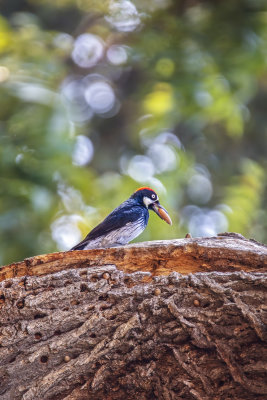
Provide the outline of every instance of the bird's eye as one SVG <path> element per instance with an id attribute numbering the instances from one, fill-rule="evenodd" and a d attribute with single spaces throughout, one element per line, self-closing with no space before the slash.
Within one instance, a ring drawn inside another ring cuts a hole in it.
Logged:
<path id="1" fill-rule="evenodd" d="M 155 199 L 157 197 L 155 196 L 157 195 L 153 194 L 151 195 L 152 199 Z"/>

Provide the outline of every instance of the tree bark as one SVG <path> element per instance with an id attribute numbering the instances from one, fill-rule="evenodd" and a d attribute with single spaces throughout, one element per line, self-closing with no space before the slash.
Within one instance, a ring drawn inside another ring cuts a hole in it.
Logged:
<path id="1" fill-rule="evenodd" d="M 237 234 L 226 234 L 217 237 L 141 243 L 115 248 L 50 254 L 38 256 L 0 268 L 0 399 L 6 400 L 81 399 L 164 399 L 217 400 L 226 399 L 267 399 L 267 355 L 266 342 L 267 300 L 266 291 L 267 249 L 264 245 L 244 238 Z"/>

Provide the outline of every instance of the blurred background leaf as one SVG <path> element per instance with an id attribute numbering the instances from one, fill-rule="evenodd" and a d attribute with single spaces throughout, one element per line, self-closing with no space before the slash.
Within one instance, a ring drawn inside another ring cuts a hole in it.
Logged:
<path id="1" fill-rule="evenodd" d="M 213 1 L 131 0 L 106 0 L 101 2 L 93 0 L 11 0 L 1 4 L 0 29 L 0 189 L 0 262 L 4 264 L 40 253 L 69 249 L 114 208 L 127 198 L 139 186 L 148 185 L 155 189 L 174 221 L 172 228 L 153 215 L 147 229 L 136 241 L 183 237 L 188 230 L 194 236 L 209 236 L 225 230 L 236 231 L 261 241 L 267 240 L 266 190 L 267 118 L 267 12 L 265 2 L 258 0 Z"/>

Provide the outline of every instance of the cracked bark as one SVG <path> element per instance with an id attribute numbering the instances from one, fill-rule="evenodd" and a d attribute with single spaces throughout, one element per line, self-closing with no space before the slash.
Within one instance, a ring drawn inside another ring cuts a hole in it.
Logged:
<path id="1" fill-rule="evenodd" d="M 240 235 L 230 234 L 213 238 L 191 239 L 143 243 L 116 248 L 56 253 L 34 257 L 12 265 L 0 268 L 0 400 L 21 399 L 25 400 L 52 399 L 188 399 L 192 400 L 237 399 L 267 399 L 267 378 L 266 323 L 267 317 L 266 292 L 267 248 L 259 243 L 245 239 Z"/>

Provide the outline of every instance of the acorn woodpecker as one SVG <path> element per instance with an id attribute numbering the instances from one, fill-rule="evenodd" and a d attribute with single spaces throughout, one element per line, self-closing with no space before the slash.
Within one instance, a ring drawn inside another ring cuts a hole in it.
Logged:
<path id="1" fill-rule="evenodd" d="M 166 210 L 160 205 L 158 196 L 153 190 L 148 187 L 141 187 L 134 192 L 130 197 L 115 209 L 98 225 L 86 236 L 84 240 L 74 246 L 71 250 L 85 250 L 94 248 L 109 247 L 113 247 L 126 244 L 141 234 L 147 225 L 149 217 L 149 210 L 153 210 L 159 217 L 171 225 L 172 222 Z"/>

